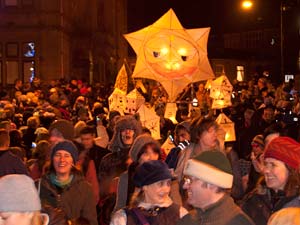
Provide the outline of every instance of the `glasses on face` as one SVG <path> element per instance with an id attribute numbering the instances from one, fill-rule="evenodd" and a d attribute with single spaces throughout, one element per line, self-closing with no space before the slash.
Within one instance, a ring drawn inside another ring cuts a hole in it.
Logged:
<path id="1" fill-rule="evenodd" d="M 190 185 L 194 182 L 198 180 L 199 180 L 199 179 L 191 177 L 184 177 L 184 184 L 186 185 Z"/>

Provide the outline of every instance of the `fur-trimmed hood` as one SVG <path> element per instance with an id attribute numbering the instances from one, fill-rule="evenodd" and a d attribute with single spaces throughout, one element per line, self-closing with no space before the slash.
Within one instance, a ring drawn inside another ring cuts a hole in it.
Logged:
<path id="1" fill-rule="evenodd" d="M 130 115 L 125 115 L 127 116 L 122 116 L 117 122 L 114 129 L 114 133 L 108 148 L 113 152 L 123 151 L 121 150 L 124 149 L 129 149 L 131 146 L 124 145 L 121 139 L 121 131 L 126 129 L 130 129 L 134 130 L 134 139 L 139 135 L 142 133 L 142 126 L 140 122 L 134 116 Z"/>

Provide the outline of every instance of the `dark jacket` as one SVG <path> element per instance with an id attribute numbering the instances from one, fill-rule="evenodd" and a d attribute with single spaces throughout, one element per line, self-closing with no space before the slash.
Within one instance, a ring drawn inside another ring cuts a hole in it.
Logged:
<path id="1" fill-rule="evenodd" d="M 31 154 L 32 142 L 35 142 L 36 137 L 35 130 L 35 129 L 28 127 L 23 136 L 23 141 L 25 145 L 26 153 L 27 158 L 31 158 Z"/>
<path id="2" fill-rule="evenodd" d="M 259 186 L 247 195 L 246 195 L 241 204 L 242 210 L 254 221 L 256 225 L 266 225 L 269 218 L 271 214 L 285 207 L 290 205 L 295 207 L 295 205 L 300 208 L 300 202 L 296 196 L 287 197 L 283 191 L 279 191 L 276 193 L 272 190 L 263 185 L 259 185 Z"/>
<path id="3" fill-rule="evenodd" d="M 94 160 L 95 164 L 95 165 L 97 172 L 97 174 L 99 169 L 100 163 L 103 157 L 109 153 L 111 152 L 107 149 L 101 147 L 94 144 L 92 148 L 90 150 L 89 148 L 89 152 L 88 154 L 90 158 L 90 159 Z"/>
<path id="4" fill-rule="evenodd" d="M 6 151 L 0 151 L 0 177 L 10 174 L 24 174 L 28 175 L 28 172 L 24 164 L 21 160 L 21 159 L 14 155 L 8 150 L 4 150 Z"/>
<path id="5" fill-rule="evenodd" d="M 236 205 L 233 200 L 230 196 L 225 194 L 219 201 L 209 206 L 204 210 L 197 208 L 185 216 L 177 222 L 177 225 L 233 225 L 255 225 L 248 216 L 244 214 L 240 208 Z"/>
<path id="6" fill-rule="evenodd" d="M 127 224 L 130 225 L 138 225 L 142 224 L 136 213 L 141 214 L 145 217 L 145 222 L 147 222 L 151 225 L 174 225 L 177 223 L 175 222 L 179 220 L 179 211 L 180 207 L 174 203 L 168 207 L 162 208 L 156 207 L 158 208 L 154 211 L 148 210 L 143 210 L 138 208 L 132 209 L 126 209 L 127 219 Z"/>
<path id="7" fill-rule="evenodd" d="M 84 178 L 81 174 L 74 173 L 73 179 L 69 185 L 63 189 L 60 188 L 51 183 L 49 174 L 47 174 L 41 178 L 40 189 L 40 195 L 42 206 L 42 208 L 50 206 L 54 208 L 58 208 L 63 209 L 66 214 L 67 218 L 71 220 L 81 218 L 87 219 L 91 225 L 97 225 L 97 219 L 96 210 L 93 193 L 92 189 L 90 185 Z"/>

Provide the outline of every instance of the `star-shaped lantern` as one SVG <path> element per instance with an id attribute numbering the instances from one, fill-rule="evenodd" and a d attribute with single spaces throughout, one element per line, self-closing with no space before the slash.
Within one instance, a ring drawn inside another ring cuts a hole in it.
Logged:
<path id="1" fill-rule="evenodd" d="M 135 78 L 146 78 L 155 80 L 160 82 L 167 92 L 169 96 L 169 101 L 174 101 L 179 93 L 190 83 L 214 78 L 214 74 L 209 63 L 207 56 L 207 42 L 210 28 L 187 29 L 183 28 L 173 10 L 171 9 L 154 23 L 147 27 L 132 33 L 126 34 L 125 37 L 137 54 L 137 62 L 132 76 Z"/>

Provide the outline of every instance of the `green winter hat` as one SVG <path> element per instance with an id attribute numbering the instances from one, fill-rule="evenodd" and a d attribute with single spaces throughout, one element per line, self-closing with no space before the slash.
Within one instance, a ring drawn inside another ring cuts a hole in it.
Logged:
<path id="1" fill-rule="evenodd" d="M 226 156 L 222 152 L 215 150 L 211 151 L 206 151 L 194 158 L 189 160 L 188 161 L 183 174 L 198 178 L 205 182 L 215 185 L 222 188 L 231 188 L 233 181 L 233 175 L 231 165 L 229 161 Z"/>

